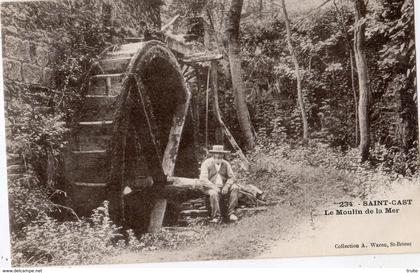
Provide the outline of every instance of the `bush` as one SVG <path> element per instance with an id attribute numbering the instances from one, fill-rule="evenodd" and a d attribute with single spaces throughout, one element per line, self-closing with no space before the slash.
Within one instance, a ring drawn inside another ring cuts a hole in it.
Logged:
<path id="1" fill-rule="evenodd" d="M 378 167 L 384 171 L 390 172 L 394 172 L 402 175 L 409 176 L 415 176 L 418 172 L 418 152 L 417 145 L 415 145 L 406 152 L 397 147 L 392 147 L 388 148 L 384 145 L 376 143 L 371 152 L 372 160 Z"/>
<path id="2" fill-rule="evenodd" d="M 120 229 L 110 221 L 108 210 L 108 203 L 104 202 L 103 206 L 95 209 L 91 217 L 73 222 L 60 222 L 45 214 L 38 215 L 36 220 L 32 222 L 24 228 L 25 236 L 22 238 L 12 235 L 12 250 L 13 264 L 21 266 L 46 265 L 64 265 L 87 264 L 96 264 L 101 263 L 103 257 L 108 255 L 115 254 L 123 245 Z"/>
<path id="3" fill-rule="evenodd" d="M 346 195 L 352 197 L 364 197 L 375 192 L 377 189 L 399 183 L 416 181 L 418 172 L 406 172 L 404 177 L 396 168 L 398 166 L 409 167 L 411 162 L 417 162 L 413 159 L 399 162 L 394 156 L 392 163 L 393 168 L 385 168 L 386 162 L 391 160 L 384 157 L 381 164 L 359 163 L 358 149 L 353 149 L 343 152 L 338 148 L 332 148 L 325 144 L 311 142 L 304 146 L 288 143 L 259 146 L 249 156 L 253 164 L 249 172 L 239 171 L 237 179 L 242 182 L 254 184 L 266 192 L 269 200 L 276 201 L 281 200 L 294 203 L 304 196 L 314 198 L 310 204 L 315 207 L 318 202 L 326 202 L 333 199 L 327 197 L 333 195 L 335 199 Z"/>
<path id="4" fill-rule="evenodd" d="M 61 222 L 36 209 L 37 214 L 31 216 L 32 221 L 24 226 L 20 234 L 12 233 L 12 261 L 14 266 L 64 265 L 102 264 L 106 257 L 117 255 L 128 249 L 135 252 L 168 249 L 177 249 L 190 243 L 199 241 L 208 232 L 205 228 L 198 231 L 194 229 L 187 229 L 182 232 L 164 229 L 156 233 L 147 233 L 137 237 L 132 230 L 122 231 L 121 227 L 117 227 L 109 218 L 108 201 L 105 201 L 102 206 L 95 209 L 90 217 L 75 221 Z"/>
<path id="5" fill-rule="evenodd" d="M 45 215 L 52 211 L 54 206 L 49 199 L 49 193 L 46 188 L 39 185 L 39 182 L 33 174 L 29 172 L 20 177 L 14 178 L 9 177 L 8 182 L 9 203 L 11 231 L 17 236 L 21 235 L 24 227 L 30 224 L 32 220 L 39 219 L 40 215 Z"/>

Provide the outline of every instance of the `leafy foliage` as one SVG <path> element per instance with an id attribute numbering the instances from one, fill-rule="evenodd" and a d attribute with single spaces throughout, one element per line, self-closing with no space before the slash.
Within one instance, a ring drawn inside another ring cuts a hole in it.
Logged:
<path id="1" fill-rule="evenodd" d="M 63 190 L 61 173 L 63 149 L 67 139 L 70 125 L 84 95 L 86 76 L 95 58 L 106 46 L 116 42 L 124 36 L 125 30 L 116 26 L 111 27 L 103 14 L 97 12 L 93 5 L 94 1 L 86 1 L 78 4 L 73 12 L 61 13 L 69 7 L 56 3 L 28 3 L 27 9 L 31 11 L 28 16 L 31 23 L 49 31 L 54 37 L 53 53 L 55 62 L 53 64 L 55 73 L 49 87 L 38 85 L 6 82 L 5 109 L 9 127 L 7 153 L 19 155 L 23 162 L 19 163 L 23 169 L 21 175 L 9 175 L 10 214 L 12 231 L 14 235 L 13 248 L 21 254 L 15 263 L 46 263 L 53 260 L 64 262 L 80 261 L 78 255 L 65 258 L 66 254 L 65 245 L 60 248 L 56 245 L 60 240 L 60 234 L 75 240 L 85 227 L 83 223 L 60 223 L 51 216 L 72 220 L 76 217 L 69 208 L 62 206 L 67 195 Z M 61 18 L 50 15 L 55 13 L 63 14 Z M 38 239 L 45 245 L 38 245 Z M 75 232 L 74 238 L 69 234 Z M 58 260 L 53 258 L 59 256 Z"/>
<path id="2" fill-rule="evenodd" d="M 8 182 L 9 204 L 11 228 L 17 237 L 22 235 L 22 229 L 30 224 L 32 220 L 38 219 L 41 214 L 45 214 L 51 211 L 54 207 L 48 197 L 49 195 L 46 189 L 40 186 L 38 181 L 32 181 L 37 178 L 29 172 L 18 178 L 9 178 Z"/>
<path id="3" fill-rule="evenodd" d="M 409 166 L 411 162 L 400 153 L 390 154 L 388 150 L 383 147 L 383 157 L 374 164 L 370 163 L 360 164 L 358 160 L 358 150 L 353 148 L 343 152 L 336 148 L 332 148 L 327 145 L 312 141 L 304 147 L 293 143 L 258 145 L 255 151 L 250 155 L 252 162 L 252 169 L 248 172 L 243 171 L 238 174 L 238 179 L 244 183 L 250 181 L 268 193 L 269 200 L 277 202 L 281 201 L 288 202 L 293 206 L 304 206 L 306 210 L 312 208 L 316 209 L 318 205 L 328 203 L 332 200 L 337 200 L 345 196 L 362 199 L 375 193 L 384 186 L 389 186 L 400 183 L 416 184 L 417 172 L 413 165 Z M 304 204 L 297 201 L 302 199 L 302 194 L 307 196 Z M 379 158 L 378 152 L 374 152 L 375 156 Z M 401 175 L 402 171 L 406 176 Z M 319 192 L 319 196 L 315 192 Z"/>
<path id="4" fill-rule="evenodd" d="M 353 12 L 345 5 L 335 6 L 331 5 L 310 15 L 296 13 L 293 34 L 294 44 L 303 75 L 303 86 L 307 95 L 305 99 L 311 131 L 311 138 L 319 142 L 328 144 L 332 147 L 339 147 L 343 150 L 357 146 L 356 111 L 358 89 L 352 90 L 351 61 Z M 415 67 L 414 63 L 413 8 L 412 1 L 385 1 L 380 5 L 372 5 L 369 10 L 367 25 L 367 48 L 372 96 L 370 109 L 372 121 L 371 128 L 373 141 L 390 149 L 389 154 L 395 155 L 398 149 L 415 163 L 416 159 L 408 155 L 411 148 L 416 148 L 417 124 L 417 110 L 415 93 L 414 76 Z M 290 140 L 298 139 L 302 129 L 297 104 L 295 81 L 293 69 L 285 41 L 285 28 L 281 19 L 273 16 L 252 24 L 244 23 L 242 38 L 242 51 L 245 74 L 250 90 L 249 102 L 252 108 L 252 118 L 261 142 L 270 140 L 280 144 L 286 138 Z M 374 159 L 377 155 L 372 148 L 372 160 L 376 162 L 381 159 Z M 396 167 L 402 173 L 406 173 L 401 168 Z"/>
<path id="5" fill-rule="evenodd" d="M 131 229 L 125 232 L 110 221 L 108 203 L 106 200 L 103 205 L 94 210 L 91 216 L 77 221 L 69 221 L 61 222 L 43 213 L 38 214 L 31 223 L 27 224 L 24 228 L 25 237 L 22 237 L 12 234 L 13 243 L 12 248 L 13 263 L 20 266 L 49 265 L 73 265 L 96 264 L 104 263 L 107 257 L 117 255 L 128 249 L 135 252 L 150 251 L 162 249 L 176 249 L 186 246 L 187 244 L 201 240 L 206 233 L 205 230 L 199 232 L 192 230 L 189 232 L 180 233 L 167 230 L 163 230 L 157 233 L 143 235 L 138 238 Z"/>
<path id="6" fill-rule="evenodd" d="M 95 209 L 91 217 L 85 220 L 70 222 L 72 221 L 60 222 L 44 214 L 39 215 L 36 221 L 25 227 L 25 236 L 23 240 L 13 236 L 12 256 L 16 259 L 13 262 L 22 266 L 26 265 L 40 265 L 44 264 L 55 265 L 87 264 L 100 263 L 104 255 L 109 255 L 119 248 L 124 242 L 118 241 L 122 236 L 118 228 L 110 221 L 108 211 L 108 205 L 104 202 L 104 206 Z"/>

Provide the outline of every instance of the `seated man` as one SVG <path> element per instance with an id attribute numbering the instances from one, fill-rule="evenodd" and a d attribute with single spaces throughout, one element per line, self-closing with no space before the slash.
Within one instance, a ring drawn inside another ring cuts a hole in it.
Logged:
<path id="1" fill-rule="evenodd" d="M 227 212 L 230 221 L 237 221 L 238 219 L 234 212 L 238 202 L 239 187 L 234 184 L 234 176 L 232 168 L 229 162 L 224 159 L 224 154 L 229 152 L 224 150 L 223 145 L 214 145 L 212 150 L 208 151 L 213 155 L 204 161 L 201 166 L 200 180 L 207 182 L 211 186 L 206 188 L 205 193 L 209 195 L 210 199 L 211 213 L 211 222 L 221 222 L 220 204 L 219 202 L 221 198 L 222 205 L 228 205 L 228 209 Z M 224 204 L 227 200 L 228 198 L 228 204 Z"/>

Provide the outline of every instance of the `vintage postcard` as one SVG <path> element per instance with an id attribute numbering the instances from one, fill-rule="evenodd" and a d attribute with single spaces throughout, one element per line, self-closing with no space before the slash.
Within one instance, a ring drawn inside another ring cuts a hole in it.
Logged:
<path id="1" fill-rule="evenodd" d="M 418 107 L 413 0 L 86 0 L 48 0 L 42 1 L 1 1 L 1 33 L 7 169 L 7 189 L 12 267 L 219 260 L 349 255 L 420 253 L 420 208 Z"/>

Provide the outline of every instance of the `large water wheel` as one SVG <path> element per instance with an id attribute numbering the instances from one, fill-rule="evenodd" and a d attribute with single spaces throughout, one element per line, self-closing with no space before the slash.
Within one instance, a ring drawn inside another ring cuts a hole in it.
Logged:
<path id="1" fill-rule="evenodd" d="M 111 48 L 102 54 L 98 64 L 97 74 L 91 76 L 90 82 L 77 126 L 69 143 L 69 151 L 65 158 L 65 171 L 71 197 L 71 205 L 80 215 L 88 215 L 105 200 L 110 200 L 110 213 L 113 220 L 127 228 L 132 228 L 141 232 L 147 229 L 153 209 L 165 195 L 166 177 L 176 175 L 195 177 L 198 171 L 192 139 L 193 135 L 191 116 L 188 114 L 190 95 L 180 67 L 173 53 L 162 43 L 154 41 L 127 44 Z"/>

